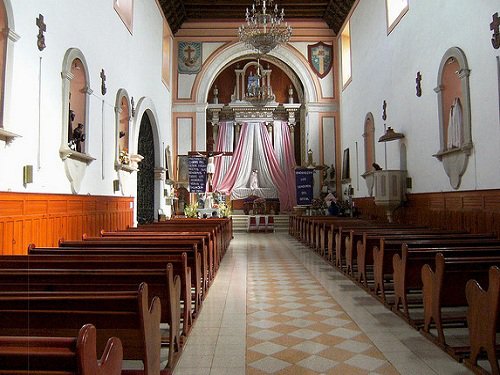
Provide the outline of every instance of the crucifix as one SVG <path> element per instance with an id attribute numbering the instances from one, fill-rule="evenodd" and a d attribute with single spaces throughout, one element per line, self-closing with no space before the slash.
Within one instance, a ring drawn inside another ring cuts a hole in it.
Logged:
<path id="1" fill-rule="evenodd" d="M 495 49 L 499 49 L 500 47 L 500 19 L 497 11 L 492 17 L 493 19 L 490 25 L 490 30 L 493 31 L 493 36 L 491 40 L 492 44 Z"/>
<path id="2" fill-rule="evenodd" d="M 416 77 L 416 95 L 417 97 L 421 97 L 422 93 L 421 86 L 422 75 L 421 75 L 420 71 L 418 71 Z"/>
<path id="3" fill-rule="evenodd" d="M 207 158 L 207 174 L 208 192 L 212 192 L 212 179 L 215 172 L 215 158 L 225 156 L 232 156 L 234 152 L 222 151 L 213 151 L 213 147 L 214 141 L 212 137 L 207 138 L 207 151 L 189 151 L 188 154 L 190 156 L 199 156 Z"/>
<path id="4" fill-rule="evenodd" d="M 42 51 L 46 48 L 45 42 L 45 38 L 44 33 L 46 30 L 46 25 L 44 22 L 44 18 L 42 14 L 39 14 L 39 16 L 36 20 L 36 25 L 38 26 L 39 30 L 37 38 L 37 45 L 39 50 Z"/>
<path id="5" fill-rule="evenodd" d="M 105 95 L 107 91 L 106 84 L 106 77 L 104 69 L 102 69 L 100 74 L 101 82 L 101 91 L 102 95 Z"/>
<path id="6" fill-rule="evenodd" d="M 194 58 L 192 56 L 193 52 L 197 51 L 190 46 L 192 45 L 188 45 L 184 50 L 185 55 L 187 52 L 187 58 L 188 59 L 184 60 L 190 63 L 192 63 L 194 62 Z"/>

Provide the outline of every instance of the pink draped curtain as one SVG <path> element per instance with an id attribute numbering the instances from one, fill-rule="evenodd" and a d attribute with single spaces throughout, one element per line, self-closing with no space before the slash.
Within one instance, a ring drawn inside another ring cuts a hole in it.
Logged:
<path id="1" fill-rule="evenodd" d="M 241 128 L 238 144 L 233 154 L 232 161 L 222 181 L 215 185 L 215 190 L 225 193 L 230 193 L 233 187 L 237 177 L 243 157 L 243 144 L 246 139 L 248 128 L 248 124 L 244 123 Z M 217 175 L 217 165 L 215 174 Z"/>

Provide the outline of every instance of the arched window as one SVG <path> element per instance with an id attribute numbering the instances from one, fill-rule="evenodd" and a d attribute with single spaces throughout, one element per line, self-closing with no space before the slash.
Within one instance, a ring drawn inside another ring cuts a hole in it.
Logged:
<path id="1" fill-rule="evenodd" d="M 126 90 L 120 89 L 117 94 L 115 107 L 116 131 L 116 167 L 123 169 L 130 164 L 130 147 L 129 143 L 130 137 L 130 120 L 131 116 L 130 109 L 131 108 L 128 94 Z"/>
<path id="2" fill-rule="evenodd" d="M 88 163 L 94 160 L 89 154 L 89 138 L 91 126 L 88 121 L 89 105 L 89 97 L 91 93 L 88 70 L 84 56 L 80 50 L 73 48 L 67 51 L 64 58 L 62 71 L 63 107 L 63 111 L 62 142 L 60 150 L 61 157 L 64 159 L 68 157 Z"/>

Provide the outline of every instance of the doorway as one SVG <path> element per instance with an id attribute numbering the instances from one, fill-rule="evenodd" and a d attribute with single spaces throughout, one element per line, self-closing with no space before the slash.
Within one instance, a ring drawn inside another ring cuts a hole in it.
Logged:
<path id="1" fill-rule="evenodd" d="M 155 217 L 154 210 L 154 195 L 155 190 L 154 185 L 154 164 L 155 162 L 154 157 L 155 153 L 154 144 L 153 132 L 149 116 L 145 111 L 141 120 L 138 143 L 138 154 L 142 155 L 144 158 L 141 163 L 137 176 L 137 220 L 138 224 L 143 224 L 152 223 Z"/>

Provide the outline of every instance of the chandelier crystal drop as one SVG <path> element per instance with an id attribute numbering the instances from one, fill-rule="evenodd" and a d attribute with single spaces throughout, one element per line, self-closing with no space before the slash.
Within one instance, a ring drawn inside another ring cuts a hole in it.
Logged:
<path id="1" fill-rule="evenodd" d="M 251 10 L 246 9 L 246 23 L 240 26 L 238 32 L 240 41 L 244 42 L 247 47 L 255 50 L 260 54 L 267 54 L 281 44 L 287 43 L 292 34 L 292 29 L 284 20 L 284 7 L 280 11 L 277 4 L 274 4 L 274 0 L 254 0 Z"/>

